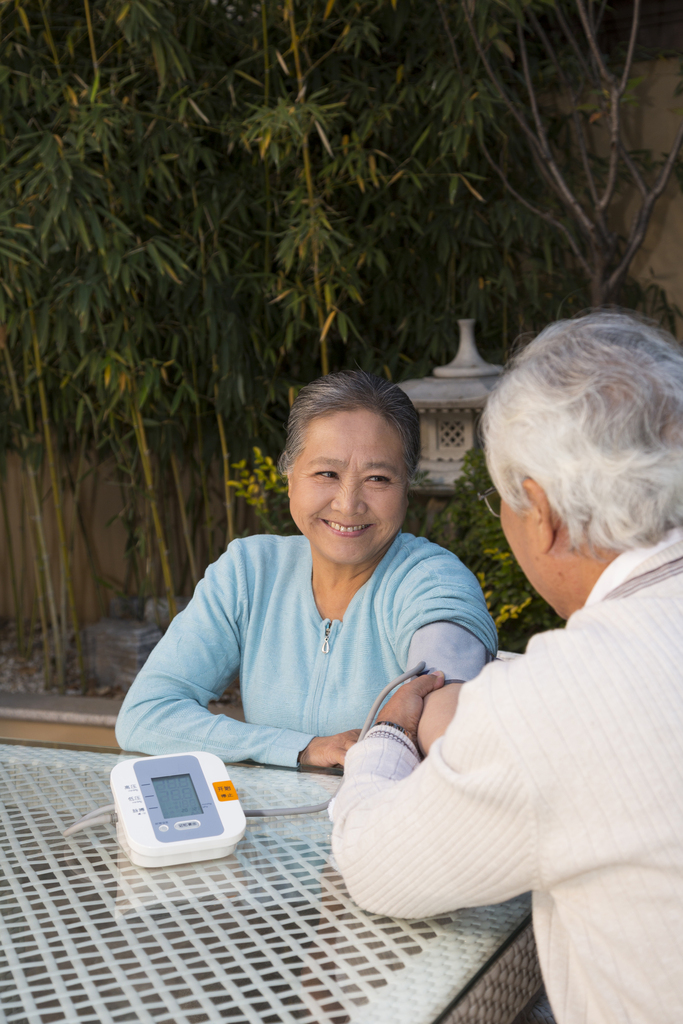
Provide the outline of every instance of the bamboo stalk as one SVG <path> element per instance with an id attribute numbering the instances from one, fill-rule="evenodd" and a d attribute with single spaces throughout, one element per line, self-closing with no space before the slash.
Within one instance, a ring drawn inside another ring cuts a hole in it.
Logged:
<path id="1" fill-rule="evenodd" d="M 124 591 L 128 593 L 131 576 L 134 578 L 136 595 L 143 600 L 145 580 L 140 562 L 141 558 L 141 545 L 137 537 L 140 533 L 134 528 L 137 517 L 136 494 L 133 484 L 134 477 L 133 458 L 128 452 L 123 439 L 118 436 L 114 414 L 110 411 L 109 416 L 110 438 L 116 466 L 122 505 L 119 515 L 127 535 L 125 554 L 127 565 L 126 576 L 124 582 Z"/>
<path id="2" fill-rule="evenodd" d="M 147 501 L 151 510 L 158 547 L 169 610 L 169 617 L 172 621 L 176 614 L 174 591 L 167 548 L 155 493 L 152 469 L 144 424 L 141 412 L 131 396 L 131 412 L 147 490 Z"/>
<path id="3" fill-rule="evenodd" d="M 38 608 L 41 625 L 43 656 L 44 686 L 46 690 L 51 689 L 52 677 L 48 632 L 48 625 L 46 603 L 46 568 L 41 555 L 40 535 L 35 520 L 32 521 L 33 528 L 31 531 L 35 556 L 33 560 L 36 583 L 36 589 Z M 26 480 L 24 479 L 23 483 L 26 488 Z M 49 565 L 47 565 L 47 572 L 49 572 Z"/>
<path id="4" fill-rule="evenodd" d="M 33 345 L 35 365 L 49 470 L 52 484 L 54 506 L 59 538 L 62 567 L 71 620 L 73 626 L 81 689 L 84 693 L 87 686 L 79 621 L 77 613 L 71 566 L 62 506 L 60 481 L 58 477 L 55 454 L 49 420 L 47 400 L 42 369 L 42 364 L 33 310 L 29 310 L 33 334 Z M 66 642 L 66 616 L 64 616 L 64 629 Z"/>
<path id="5" fill-rule="evenodd" d="M 67 462 L 67 470 L 73 494 L 73 508 L 74 514 L 72 528 L 71 551 L 73 556 L 75 541 L 75 519 L 78 522 L 89 562 L 99 608 L 102 617 L 106 616 L 106 606 L 102 595 L 100 582 L 102 575 L 101 571 L 95 562 L 95 557 L 80 506 L 80 480 L 77 476 L 76 484 L 71 478 L 70 471 Z"/>
<path id="6" fill-rule="evenodd" d="M 24 642 L 24 628 L 23 609 L 20 604 L 14 553 L 14 547 L 6 499 L 5 480 L 0 476 L 0 502 L 2 506 L 10 571 L 11 584 L 13 596 L 17 637 L 18 652 L 23 652 Z"/>
<path id="7" fill-rule="evenodd" d="M 44 24 L 45 36 L 52 54 L 54 63 L 57 69 L 60 69 L 58 56 L 55 45 L 43 0 L 39 0 L 39 4 Z"/>
<path id="8" fill-rule="evenodd" d="M 183 533 L 190 566 L 190 571 L 193 582 L 195 588 L 199 580 L 189 524 L 187 517 L 178 464 L 175 453 L 171 451 L 171 465 L 175 483 Z"/>
<path id="9" fill-rule="evenodd" d="M 194 355 L 192 355 L 192 365 L 195 408 L 200 478 L 204 503 L 208 548 L 209 562 L 213 562 L 213 520 L 208 491 L 207 477 L 203 454 L 203 433 L 201 424 L 196 366 Z"/>
<path id="10" fill-rule="evenodd" d="M 88 33 L 91 51 L 91 55 L 93 64 L 93 68 L 96 74 L 98 70 L 98 62 L 93 32 L 89 0 L 83 0 L 84 4 L 85 14 Z"/>
<path id="11" fill-rule="evenodd" d="M 33 650 L 33 640 L 38 603 L 35 593 L 31 603 L 31 611 L 25 649 L 23 655 L 27 660 L 31 657 Z"/>
<path id="12" fill-rule="evenodd" d="M 269 274 L 271 267 L 271 256 L 270 252 L 272 220 L 272 209 L 271 186 L 268 162 L 264 159 L 266 216 L 264 247 L 264 274 Z M 262 32 L 264 55 L 264 106 L 269 107 L 270 69 L 268 32 L 266 0 L 262 0 L 261 5 Z"/>
<path id="13" fill-rule="evenodd" d="M 216 414 L 222 454 L 223 473 L 227 522 L 226 533 L 226 548 L 234 539 L 233 491 L 230 485 L 229 455 L 226 438 L 226 434 L 222 415 L 216 408 Z M 216 401 L 218 397 L 218 387 L 216 384 L 215 389 Z"/>
<path id="14" fill-rule="evenodd" d="M 65 664 L 54 590 L 50 568 L 50 562 L 43 520 L 40 496 L 37 484 L 37 476 L 35 468 L 31 466 L 29 458 L 28 463 L 28 483 L 34 510 L 33 520 L 37 541 L 37 549 L 40 554 L 39 563 L 41 587 L 45 593 L 52 623 L 52 636 L 55 653 L 55 663 L 58 689 L 63 692 L 65 681 Z M 47 664 L 49 657 L 49 644 L 47 638 L 47 619 L 44 623 L 44 657 Z M 48 663 L 45 685 L 47 689 L 51 688 L 51 671 Z"/>
<path id="15" fill-rule="evenodd" d="M 22 483 L 25 493 L 28 488 L 32 505 L 34 514 L 28 518 L 32 524 L 32 532 L 34 545 L 34 569 L 36 577 L 36 586 L 42 630 L 45 689 L 51 689 L 52 675 L 48 631 L 47 613 L 45 605 L 47 599 L 53 626 L 53 635 L 57 664 L 61 664 L 57 655 L 60 643 L 59 627 L 50 572 L 49 557 L 44 532 L 40 499 L 35 477 L 35 471 L 31 465 L 28 449 L 28 441 L 24 433 L 20 431 L 19 435 L 22 452 Z M 3 325 L 0 329 L 0 347 L 3 351 L 15 409 L 19 414 L 22 410 L 22 404 L 9 350 L 6 345 L 6 329 Z M 26 396 L 26 408 L 29 431 L 33 435 L 35 426 L 31 404 L 28 396 Z"/>
<path id="16" fill-rule="evenodd" d="M 323 331 L 325 318 L 322 291 L 319 270 L 319 257 L 317 241 L 314 236 L 312 243 L 314 262 L 313 261 L 314 286 L 320 335 L 321 370 L 323 375 L 327 375 L 329 371 L 329 360 L 326 336 Z M 291 39 L 298 85 L 297 102 L 303 102 L 304 96 L 304 81 L 300 62 L 299 43 L 294 16 L 294 0 L 290 0 L 287 8 Z M 310 214 L 313 215 L 315 197 L 308 139 L 309 132 L 305 132 L 302 144 L 302 151 Z"/>
<path id="17" fill-rule="evenodd" d="M 20 607 L 24 609 L 25 603 L 27 554 L 26 537 L 26 524 L 27 514 L 24 473 L 22 468 L 20 474 L 21 484 L 20 526 L 21 542 Z M 34 634 L 37 599 L 35 591 L 31 596 L 31 612 L 29 629 L 25 636 L 24 650 L 19 651 L 21 655 L 27 659 L 31 657 L 34 643 Z M 32 557 L 33 565 L 35 561 Z"/>

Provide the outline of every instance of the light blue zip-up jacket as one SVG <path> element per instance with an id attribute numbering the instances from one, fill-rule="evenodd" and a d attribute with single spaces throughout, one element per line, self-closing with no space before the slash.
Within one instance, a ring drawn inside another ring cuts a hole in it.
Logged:
<path id="1" fill-rule="evenodd" d="M 405 670 L 409 646 L 415 630 L 433 621 L 453 621 L 471 631 L 494 656 L 497 648 L 496 630 L 476 579 L 455 555 L 424 539 L 399 533 L 372 576 L 354 596 L 342 620 L 323 620 L 316 608 L 311 585 L 312 562 L 309 544 L 305 537 L 254 536 L 232 542 L 225 554 L 209 567 L 186 610 L 176 617 L 134 682 L 119 714 L 116 730 L 118 743 L 125 749 L 158 754 L 202 749 L 232 761 L 249 759 L 292 767 L 311 738 L 361 727 L 376 694 L 391 679 Z M 212 715 L 206 708 L 239 673 L 246 723 Z M 323 643 L 329 625 L 328 645 Z"/>

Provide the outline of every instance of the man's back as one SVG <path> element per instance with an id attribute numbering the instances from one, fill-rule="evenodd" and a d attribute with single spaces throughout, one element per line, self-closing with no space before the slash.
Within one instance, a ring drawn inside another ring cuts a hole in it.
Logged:
<path id="1" fill-rule="evenodd" d="M 360 809 L 353 811 L 355 785 L 363 785 L 363 744 L 350 753 L 352 772 L 335 809 L 335 825 L 350 817 L 335 851 L 355 899 L 368 908 L 405 917 L 503 900 L 529 888 L 534 891 L 534 927 L 549 998 L 560 1024 L 679 1024 L 683 1017 L 679 966 L 683 960 L 683 574 L 658 582 L 627 597 L 603 602 L 573 614 L 565 629 L 534 637 L 524 658 L 490 665 L 463 689 L 456 716 L 444 737 L 433 745 L 428 759 L 403 781 L 371 798 L 367 789 Z M 377 850 L 376 868 L 371 868 L 370 846 Z M 344 859 L 344 849 L 354 850 L 354 858 Z"/>
<path id="2" fill-rule="evenodd" d="M 565 630 L 533 638 L 527 657 L 511 668 L 508 692 L 497 709 L 529 781 L 537 828 L 537 882 L 534 888 L 534 922 L 540 958 L 551 1001 L 561 1022 L 664 1022 L 681 1020 L 680 972 L 683 959 L 683 576 L 676 576 L 621 599 L 607 600 L 574 614 Z M 490 693 L 497 706 L 501 688 L 494 684 Z"/>

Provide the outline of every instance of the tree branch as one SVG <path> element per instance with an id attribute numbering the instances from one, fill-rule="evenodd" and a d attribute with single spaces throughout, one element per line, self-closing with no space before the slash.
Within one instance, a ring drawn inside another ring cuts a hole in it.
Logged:
<path id="1" fill-rule="evenodd" d="M 616 81 L 613 74 L 608 69 L 604 62 L 598 46 L 596 37 L 593 35 L 587 13 L 584 6 L 583 0 L 576 0 L 576 3 L 579 15 L 589 46 L 592 55 L 602 79 L 608 82 L 611 87 Z"/>
<path id="2" fill-rule="evenodd" d="M 544 134 L 540 141 L 508 95 L 506 90 L 497 77 L 482 46 L 473 23 L 468 0 L 464 0 L 462 7 L 466 18 L 471 35 L 488 76 L 499 93 L 509 112 L 521 127 L 528 141 L 539 172 L 564 204 L 571 210 L 579 225 L 592 241 L 594 237 L 595 227 L 564 180 L 558 165 L 544 139 Z M 527 63 L 525 74 L 530 95 L 535 104 L 535 95 L 531 86 Z M 523 47 L 523 59 L 526 60 L 526 51 Z"/>
<path id="3" fill-rule="evenodd" d="M 651 191 L 644 199 L 638 215 L 634 221 L 625 250 L 619 263 L 608 279 L 606 286 L 607 294 L 612 294 L 621 283 L 627 272 L 631 261 L 644 239 L 654 205 L 665 189 L 672 173 L 678 154 L 683 144 L 683 120 L 682 120 L 668 156 Z"/>
<path id="4" fill-rule="evenodd" d="M 590 279 L 593 275 L 592 269 L 580 250 L 576 241 L 570 231 L 551 212 L 535 206 L 523 197 L 511 184 L 505 172 L 492 158 L 482 139 L 480 143 L 486 160 L 500 178 L 504 186 L 512 196 L 533 214 L 543 219 L 562 233 L 567 240 L 575 256 Z"/>
<path id="5" fill-rule="evenodd" d="M 640 0 L 635 0 L 633 18 L 627 56 L 621 80 L 618 85 L 613 77 L 610 86 L 610 153 L 608 177 L 604 192 L 597 205 L 596 210 L 601 217 L 612 199 L 616 185 L 619 156 L 620 126 L 620 107 L 621 99 L 628 81 L 628 76 L 631 68 L 640 15 Z M 588 42 L 597 44 L 597 40 L 592 36 Z"/>
<path id="6" fill-rule="evenodd" d="M 520 48 L 524 78 L 539 139 L 539 146 L 541 153 L 551 177 L 554 189 L 563 203 L 570 209 L 583 229 L 591 237 L 594 232 L 594 225 L 581 206 L 569 187 L 549 146 L 546 133 L 539 113 L 537 100 L 530 73 L 528 61 L 528 56 L 522 26 L 518 22 L 518 40 Z"/>
<path id="7" fill-rule="evenodd" d="M 469 4 L 472 0 L 464 0 L 462 7 L 471 35 L 480 58 L 491 81 L 501 97 L 509 112 L 519 125 L 533 150 L 535 156 L 541 157 L 538 141 L 533 131 L 519 112 L 513 101 L 509 96 L 505 88 L 499 80 L 492 67 L 482 46 L 472 20 Z"/>
<path id="8" fill-rule="evenodd" d="M 586 61 L 573 33 L 570 29 L 560 5 L 555 6 L 555 13 L 566 38 L 573 50 L 581 67 L 587 79 L 592 80 L 594 85 L 598 87 L 600 83 L 599 78 L 594 77 L 593 70 Z"/>
<path id="9" fill-rule="evenodd" d="M 619 144 L 619 153 L 631 175 L 636 186 L 643 197 L 647 197 L 647 187 L 643 178 L 637 166 L 621 141 Z"/>
<path id="10" fill-rule="evenodd" d="M 529 16 L 534 30 L 541 40 L 556 70 L 561 85 L 569 95 L 572 103 L 571 116 L 578 147 L 591 198 L 596 205 L 598 200 L 597 191 L 588 155 L 584 133 L 574 100 L 573 90 L 549 38 L 533 12 L 529 11 Z"/>
<path id="11" fill-rule="evenodd" d="M 639 25 L 641 0 L 634 0 L 634 6 L 630 37 L 626 60 L 620 84 L 619 92 L 619 96 L 622 96 L 628 82 L 628 78 L 632 65 L 637 36 Z"/>

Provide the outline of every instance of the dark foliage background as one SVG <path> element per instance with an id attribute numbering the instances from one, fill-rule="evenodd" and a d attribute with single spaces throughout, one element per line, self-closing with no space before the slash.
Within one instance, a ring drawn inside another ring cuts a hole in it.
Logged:
<path id="1" fill-rule="evenodd" d="M 33 606 L 44 630 L 64 635 L 78 626 L 71 582 L 72 541 L 62 519 L 66 493 L 78 504 L 81 482 L 102 465 L 113 467 L 123 495 L 119 519 L 127 529 L 127 593 L 183 593 L 236 532 L 234 464 L 251 459 L 254 444 L 276 456 L 290 404 L 300 386 L 325 371 L 357 365 L 396 380 L 422 375 L 455 355 L 458 317 L 476 317 L 482 351 L 494 361 L 504 359 L 515 336 L 587 305 L 586 281 L 569 257 L 563 237 L 509 194 L 481 155 L 481 138 L 502 152 L 520 187 L 539 192 L 519 137 L 483 85 L 480 66 L 455 5 L 404 0 L 233 0 L 18 0 L 0 7 L 0 330 L 3 404 L 1 453 L 20 453 L 35 570 Z M 433 536 L 462 549 L 503 603 L 507 561 L 482 562 L 477 529 L 459 520 L 473 512 L 460 490 Z M 504 59 L 514 8 L 498 4 L 486 46 Z M 55 516 L 61 537 L 59 565 L 49 564 L 42 523 Z M 10 567 L 18 612 L 27 601 L 20 590 L 34 571 L 29 563 Z M 90 544 L 81 516 L 74 523 Z M 112 581 L 96 579 L 102 594 Z"/>

